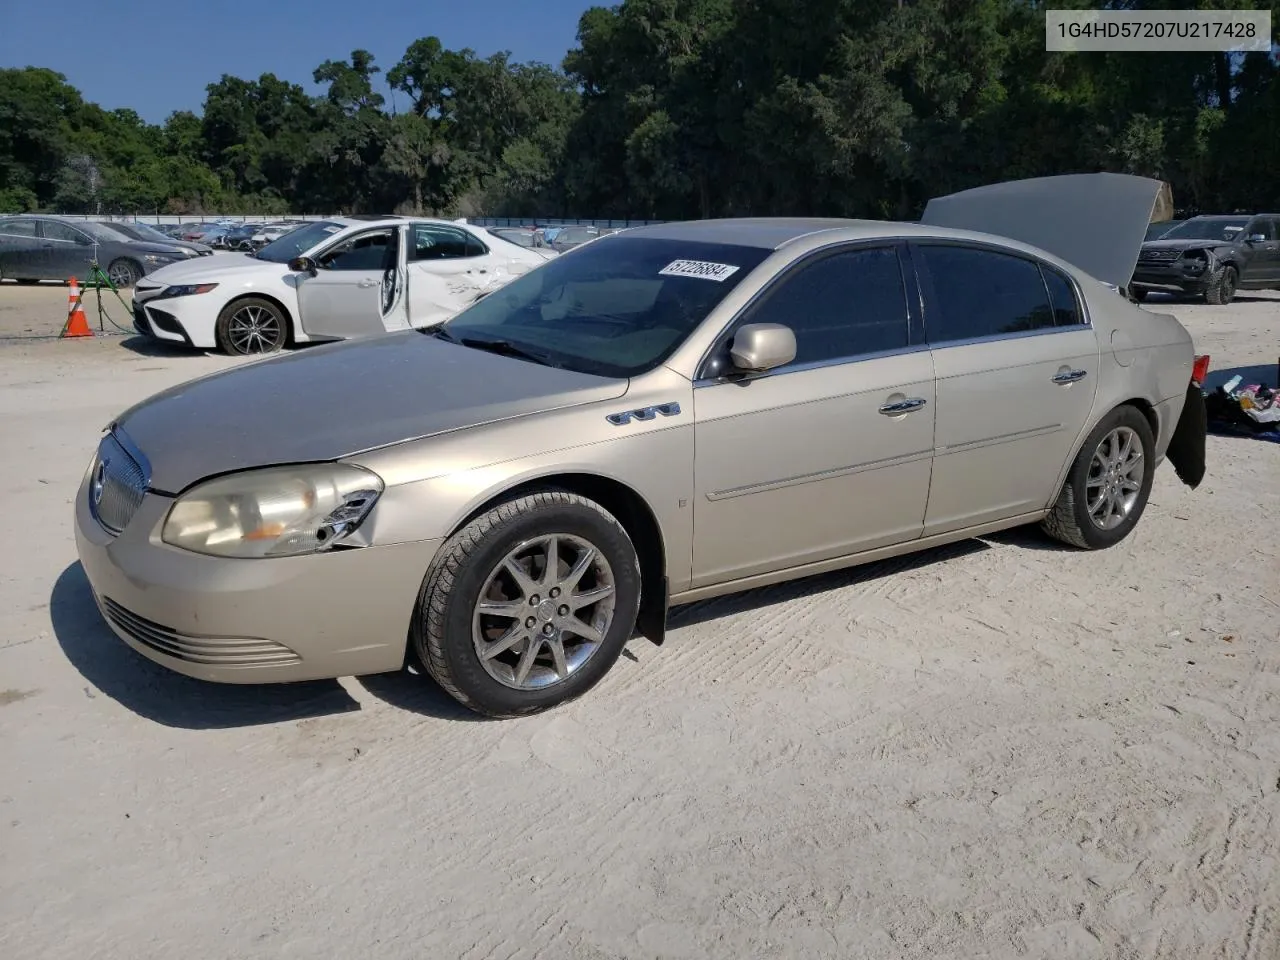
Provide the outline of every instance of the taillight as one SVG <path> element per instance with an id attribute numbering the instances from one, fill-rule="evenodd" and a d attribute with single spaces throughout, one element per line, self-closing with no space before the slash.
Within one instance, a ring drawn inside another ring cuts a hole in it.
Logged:
<path id="1" fill-rule="evenodd" d="M 1192 381 L 1198 385 L 1203 383 L 1209 370 L 1210 360 L 1210 355 L 1195 355 L 1192 376 Z"/>

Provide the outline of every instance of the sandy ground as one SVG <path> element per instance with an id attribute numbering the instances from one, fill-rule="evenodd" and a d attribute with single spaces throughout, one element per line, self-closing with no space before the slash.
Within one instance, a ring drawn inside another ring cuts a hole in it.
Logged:
<path id="1" fill-rule="evenodd" d="M 66 343 L 32 338 L 59 329 L 66 290 L 0 287 L 0 478 L 8 529 L 0 555 L 0 955 L 9 960 L 112 958 L 811 958 L 1127 958 L 1274 960 L 1280 946 L 1280 446 L 1252 440 L 1210 437 L 1210 478 L 1193 493 L 1162 466 L 1148 511 L 1132 538 L 1104 554 L 1069 552 L 1024 531 L 681 609 L 663 649 L 637 640 L 600 688 L 561 711 L 519 721 L 476 722 L 428 682 L 406 674 L 270 689 L 214 687 L 169 674 L 130 652 L 99 622 L 74 553 L 70 503 L 101 426 L 123 407 L 159 389 L 231 361 L 181 352 L 138 351 L 124 336 Z M 1180 315 L 1219 369 L 1258 365 L 1271 381 L 1280 345 L 1280 298 L 1268 293 L 1223 308 L 1161 304 Z"/>

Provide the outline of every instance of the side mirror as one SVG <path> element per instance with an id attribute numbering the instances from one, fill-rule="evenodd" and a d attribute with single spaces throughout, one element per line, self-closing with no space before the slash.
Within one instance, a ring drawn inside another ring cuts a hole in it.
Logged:
<path id="1" fill-rule="evenodd" d="M 730 347 L 730 357 L 736 369 L 745 372 L 762 372 L 782 366 L 793 361 L 797 352 L 795 334 L 790 328 L 779 324 L 759 323 L 745 325 L 737 331 Z"/>
<path id="2" fill-rule="evenodd" d="M 314 277 L 317 272 L 317 265 L 310 257 L 300 256 L 289 261 L 288 267 L 291 271 L 307 273 Z"/>
<path id="3" fill-rule="evenodd" d="M 1256 233 L 1248 236 L 1248 243 L 1262 243 L 1266 242 L 1268 238 L 1263 234 Z"/>

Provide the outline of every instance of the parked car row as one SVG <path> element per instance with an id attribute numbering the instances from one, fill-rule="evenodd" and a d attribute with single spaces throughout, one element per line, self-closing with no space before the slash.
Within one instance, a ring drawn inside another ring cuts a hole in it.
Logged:
<path id="1" fill-rule="evenodd" d="M 1141 248 L 1130 288 L 1136 299 L 1143 301 L 1153 291 L 1202 297 L 1209 304 L 1228 304 L 1239 290 L 1280 288 L 1280 214 L 1225 216 L 1198 216 L 1165 224 L 1152 224 Z"/>
<path id="2" fill-rule="evenodd" d="M 0 216 L 0 279 L 11 279 L 23 283 L 34 283 L 44 280 L 88 280 L 95 262 L 118 288 L 128 288 L 149 273 L 170 265 L 206 258 L 212 251 L 208 246 L 171 238 L 138 224 L 120 224 L 36 215 Z"/>
<path id="3" fill-rule="evenodd" d="M 227 220 L 169 225 L 156 228 L 168 233 L 172 237 L 186 241 L 197 241 L 219 250 L 250 251 L 261 247 L 290 231 L 304 225 L 308 221 L 288 220 L 257 222 L 243 222 Z"/>
<path id="4" fill-rule="evenodd" d="M 134 326 L 142 333 L 160 340 L 241 355 L 275 352 L 288 343 L 346 339 L 429 325 L 439 321 L 547 260 L 545 251 L 526 248 L 471 225 L 426 218 L 353 216 L 306 223 L 247 253 L 224 253 L 195 262 L 175 263 L 152 273 L 134 287 Z"/>

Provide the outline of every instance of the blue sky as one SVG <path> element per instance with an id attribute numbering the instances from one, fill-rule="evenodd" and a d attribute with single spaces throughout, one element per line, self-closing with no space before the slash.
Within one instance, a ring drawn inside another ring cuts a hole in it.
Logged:
<path id="1" fill-rule="evenodd" d="M 451 0 L 305 0 L 301 3 L 237 0 L 201 0 L 196 3 L 152 0 L 0 0 L 0 67 L 43 66 L 62 72 L 86 99 L 108 108 L 133 107 L 148 121 L 160 122 L 175 109 L 201 110 L 207 85 L 226 73 L 252 79 L 267 71 L 316 91 L 310 74 L 323 60 L 346 58 L 354 48 L 370 49 L 384 72 L 399 59 L 410 42 L 422 36 L 437 35 L 447 48 L 472 47 L 481 57 L 507 49 L 517 61 L 539 60 L 558 66 L 567 50 L 576 44 L 577 19 L 591 5 L 610 5 L 612 0 Z M 105 37 L 100 45 L 84 38 Z"/>

